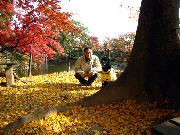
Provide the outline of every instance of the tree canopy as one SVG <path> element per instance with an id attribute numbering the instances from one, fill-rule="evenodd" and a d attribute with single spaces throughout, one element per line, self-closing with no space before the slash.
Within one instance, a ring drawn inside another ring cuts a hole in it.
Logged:
<path id="1" fill-rule="evenodd" d="M 68 12 L 62 12 L 61 7 L 60 0 L 48 1 L 50 0 L 14 0 L 16 1 L 8 0 L 0 0 L 0 15 L 1 13 L 0 22 L 0 48 L 2 53 L 5 50 L 13 50 L 24 53 L 32 53 L 34 59 L 39 62 L 43 62 L 45 54 L 51 59 L 55 54 L 55 50 L 56 51 L 63 55 L 64 53 L 64 49 L 60 43 L 56 40 L 59 36 L 59 31 L 64 32 L 71 30 L 75 32 L 79 31 L 75 28 L 70 20 L 72 14 Z"/>

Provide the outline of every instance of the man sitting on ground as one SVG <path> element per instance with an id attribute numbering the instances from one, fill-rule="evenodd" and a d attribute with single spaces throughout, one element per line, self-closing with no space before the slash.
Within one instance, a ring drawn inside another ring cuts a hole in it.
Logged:
<path id="1" fill-rule="evenodd" d="M 102 69 L 99 58 L 95 55 L 93 55 L 92 50 L 90 47 L 86 47 L 85 49 L 84 47 L 84 55 L 78 58 L 75 64 L 75 78 L 79 80 L 79 82 L 83 85 L 89 86 L 94 82 L 97 77 L 97 73 L 102 70 Z"/>

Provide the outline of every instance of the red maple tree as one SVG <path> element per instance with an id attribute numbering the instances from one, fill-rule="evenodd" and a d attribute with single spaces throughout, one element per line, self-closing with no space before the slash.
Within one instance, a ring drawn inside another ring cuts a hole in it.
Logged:
<path id="1" fill-rule="evenodd" d="M 32 53 L 33 58 L 39 62 L 43 62 L 45 54 L 51 59 L 55 54 L 57 50 L 62 56 L 64 53 L 64 49 L 56 39 L 60 36 L 59 33 L 61 31 L 67 31 L 71 30 L 73 31 L 77 31 L 73 26 L 70 20 L 69 20 L 72 14 L 67 12 L 61 12 L 60 0 L 52 0 L 54 1 L 46 0 L 0 0 L 0 15 L 1 13 L 0 22 L 0 44 L 1 50 L 5 50 L 11 48 L 15 49 L 17 51 L 24 53 Z"/>

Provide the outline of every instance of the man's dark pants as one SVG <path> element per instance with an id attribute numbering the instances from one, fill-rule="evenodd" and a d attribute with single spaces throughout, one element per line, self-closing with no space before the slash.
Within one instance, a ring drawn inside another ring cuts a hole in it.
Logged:
<path id="1" fill-rule="evenodd" d="M 76 73 L 75 76 L 75 78 L 79 80 L 79 82 L 83 85 L 90 85 L 94 82 L 97 77 L 97 74 L 95 74 L 89 78 L 87 79 L 89 80 L 87 80 L 80 75 L 81 74 Z"/>

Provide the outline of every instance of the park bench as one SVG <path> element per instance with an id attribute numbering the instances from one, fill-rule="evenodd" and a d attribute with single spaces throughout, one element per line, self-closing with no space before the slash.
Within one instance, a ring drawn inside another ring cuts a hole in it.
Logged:
<path id="1" fill-rule="evenodd" d="M 163 122 L 160 124 L 153 126 L 152 131 L 153 131 L 153 135 L 180 135 L 180 117 L 176 117 L 171 119 L 170 119 L 164 122 Z"/>

